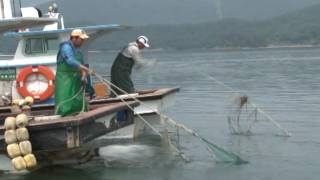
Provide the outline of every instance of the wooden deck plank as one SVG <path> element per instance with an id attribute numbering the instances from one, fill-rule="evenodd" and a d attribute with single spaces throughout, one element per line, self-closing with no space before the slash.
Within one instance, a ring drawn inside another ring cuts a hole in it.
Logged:
<path id="1" fill-rule="evenodd" d="M 177 87 L 173 87 L 175 88 L 163 88 L 155 90 L 151 90 L 150 89 L 151 93 L 143 93 L 140 95 L 136 96 L 137 99 L 142 100 L 150 100 L 159 99 L 163 97 L 172 93 L 177 92 L 181 89 Z M 120 102 L 121 100 L 122 99 L 116 97 L 114 98 L 101 99 L 95 100 L 91 100 L 90 103 L 95 104 L 110 102 Z M 128 97 L 122 98 L 127 101 L 132 100 L 134 100 L 135 99 Z M 145 90 L 143 91 L 147 91 L 149 90 Z"/>
<path id="2" fill-rule="evenodd" d="M 109 103 L 105 105 L 95 109 L 88 112 L 84 112 L 74 116 L 68 116 L 53 120 L 41 121 L 36 122 L 32 120 L 28 126 L 29 131 L 30 130 L 42 130 L 56 128 L 71 126 L 75 126 L 85 124 L 95 120 L 96 119 L 112 113 L 119 112 L 117 111 L 128 109 L 127 105 L 126 104 L 122 102 L 117 102 L 119 103 Z M 128 102 L 126 103 L 132 107 L 135 107 L 139 105 L 139 103 L 135 102 Z M 0 126 L 0 134 L 3 134 L 5 130 L 4 125 Z"/>

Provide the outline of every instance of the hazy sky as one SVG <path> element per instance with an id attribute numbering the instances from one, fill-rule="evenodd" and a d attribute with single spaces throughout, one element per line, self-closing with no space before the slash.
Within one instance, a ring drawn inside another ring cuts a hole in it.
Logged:
<path id="1" fill-rule="evenodd" d="M 216 8 L 219 0 L 56 0 L 61 10 L 68 18 L 80 17 L 85 21 L 93 20 L 99 22 L 113 22 L 125 24 L 157 24 L 192 23 L 211 21 L 217 19 L 217 15 L 220 10 L 223 17 L 232 17 L 244 19 L 262 19 L 277 16 L 292 11 L 316 4 L 320 4 L 320 0 L 220 0 L 220 8 Z M 23 4 L 26 5 L 40 4 L 46 2 L 50 2 L 47 0 L 22 0 Z M 75 9 L 79 9 L 79 13 L 76 13 Z M 72 8 L 72 13 L 70 12 Z"/>
<path id="2" fill-rule="evenodd" d="M 276 16 L 292 11 L 316 4 L 320 4 L 320 0 L 221 0 L 223 5 L 222 6 L 223 11 L 225 12 L 226 16 L 229 16 L 249 19 L 264 18 L 266 18 Z"/>

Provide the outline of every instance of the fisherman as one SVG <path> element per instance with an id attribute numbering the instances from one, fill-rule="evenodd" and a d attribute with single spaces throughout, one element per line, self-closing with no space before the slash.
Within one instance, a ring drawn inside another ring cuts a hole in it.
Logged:
<path id="1" fill-rule="evenodd" d="M 125 47 L 120 52 L 113 63 L 111 70 L 111 83 L 113 84 L 111 87 L 112 93 L 111 91 L 111 96 L 114 97 L 121 94 L 126 94 L 119 90 L 119 88 L 129 94 L 135 92 L 134 85 L 131 78 L 131 74 L 133 66 L 139 67 L 143 65 L 144 62 L 140 55 L 141 50 L 149 47 L 148 40 L 147 36 L 139 36 L 135 42 L 131 42 Z M 133 112 L 126 110 L 127 111 L 118 112 L 117 116 L 117 120 L 121 122 L 126 121 L 133 121 Z"/>
<path id="2" fill-rule="evenodd" d="M 78 113 L 82 111 L 87 111 L 88 108 L 86 100 L 84 96 L 87 81 L 87 77 L 89 70 L 84 64 L 82 54 L 79 49 L 83 44 L 89 37 L 83 30 L 79 29 L 74 29 L 71 33 L 70 40 L 61 43 L 57 57 L 57 68 L 56 73 L 55 92 L 55 96 L 56 114 L 63 116 L 65 116 Z"/>
<path id="3" fill-rule="evenodd" d="M 111 70 L 111 81 L 113 84 L 127 93 L 132 93 L 135 91 L 133 83 L 131 79 L 131 75 L 132 69 L 134 65 L 138 67 L 143 65 L 143 61 L 140 55 L 141 50 L 145 48 L 145 47 L 149 48 L 148 39 L 146 36 L 140 36 L 135 40 L 137 41 L 129 43 L 125 48 L 124 47 L 121 51 L 117 56 L 114 62 L 113 63 Z M 113 88 L 111 89 L 117 93 L 115 95 L 112 91 L 111 93 L 113 97 L 114 96 L 121 94 L 125 94 L 119 90 L 115 87 L 111 87 Z"/>

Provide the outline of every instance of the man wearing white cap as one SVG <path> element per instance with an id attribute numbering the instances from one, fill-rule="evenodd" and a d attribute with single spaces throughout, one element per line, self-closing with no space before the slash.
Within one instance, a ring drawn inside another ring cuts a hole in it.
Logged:
<path id="1" fill-rule="evenodd" d="M 142 66 L 143 62 L 140 55 L 140 51 L 146 47 L 149 48 L 148 39 L 146 36 L 139 36 L 135 42 L 130 43 L 124 48 L 120 52 L 113 63 L 111 70 L 111 80 L 112 84 L 116 86 L 116 87 L 111 86 L 112 91 L 111 96 L 115 97 L 116 95 L 125 94 L 121 91 L 117 89 L 119 88 L 128 93 L 132 93 L 135 91 L 133 83 L 131 79 L 131 73 L 134 65 Z M 124 122 L 132 122 L 134 118 L 134 114 L 133 111 L 126 110 L 117 113 L 117 121 L 121 123 Z"/>
<path id="2" fill-rule="evenodd" d="M 70 40 L 60 43 L 60 48 L 57 57 L 57 65 L 55 87 L 55 98 L 56 112 L 58 115 L 65 116 L 77 113 L 84 109 L 85 110 L 87 109 L 87 105 L 83 98 L 83 95 L 85 86 L 82 81 L 88 74 L 89 70 L 84 64 L 82 55 L 79 49 L 83 44 L 85 40 L 89 38 L 89 37 L 83 30 L 79 29 L 75 29 L 71 33 Z"/>
<path id="3" fill-rule="evenodd" d="M 131 76 L 132 69 L 134 65 L 141 65 L 141 62 L 142 63 L 140 54 L 141 50 L 145 48 L 145 47 L 149 48 L 148 39 L 146 36 L 140 36 L 135 40 L 137 41 L 129 43 L 125 48 L 124 47 L 118 55 L 113 63 L 111 70 L 111 82 L 116 86 L 128 93 L 132 93 L 135 91 L 133 83 L 130 76 Z M 116 88 L 112 86 L 112 90 L 114 90 L 117 94 L 112 93 L 113 96 L 118 95 L 123 93 Z"/>

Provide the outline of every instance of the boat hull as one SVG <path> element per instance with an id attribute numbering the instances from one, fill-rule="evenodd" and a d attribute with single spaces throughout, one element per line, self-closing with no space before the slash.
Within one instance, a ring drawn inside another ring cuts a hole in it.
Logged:
<path id="1" fill-rule="evenodd" d="M 84 112 L 79 114 L 75 116 L 63 117 L 52 119 L 37 120 L 37 118 L 32 119 L 27 127 L 30 135 L 30 139 L 33 148 L 33 152 L 36 154 L 43 151 L 48 152 L 62 151 L 67 149 L 78 148 L 96 138 L 103 135 L 116 130 L 128 124 L 119 125 L 115 126 L 111 124 L 112 119 L 114 119 L 116 112 L 128 109 L 127 103 L 112 103 L 114 104 L 100 105 L 95 107 L 95 109 L 88 112 Z M 0 151 L 5 152 L 6 148 L 5 139 L 4 141 L 3 135 L 5 130 L 3 126 L 0 126 L 0 133 L 3 137 L 0 140 Z M 129 102 L 128 105 L 133 108 L 139 104 L 134 102 Z"/>
<path id="2" fill-rule="evenodd" d="M 91 107 L 96 108 L 96 112 L 90 112 L 74 117 L 67 117 L 55 120 L 40 122 L 33 122 L 28 127 L 30 134 L 30 140 L 32 144 L 34 153 L 38 160 L 45 165 L 73 163 L 83 163 L 90 160 L 92 157 L 97 156 L 98 149 L 102 147 L 120 142 L 130 142 L 136 138 L 147 135 L 152 135 L 157 134 L 144 122 L 146 121 L 153 126 L 159 127 L 163 125 L 160 115 L 175 103 L 175 93 L 180 89 L 176 88 L 163 88 L 137 97 L 141 103 L 136 102 L 131 98 L 125 98 L 125 104 L 118 98 L 110 98 L 91 101 Z M 117 123 L 114 118 L 117 112 L 121 110 L 129 109 L 126 104 L 134 107 L 135 113 L 134 121 L 122 123 Z M 52 114 L 53 110 L 53 106 L 36 106 L 31 109 L 35 115 L 43 114 L 48 115 Z M 4 129 L 0 127 L 0 151 L 5 154 L 6 146 L 3 137 Z M 11 112 L 1 108 L 0 119 L 3 119 Z M 111 110 L 106 110 L 107 107 L 113 104 L 121 104 L 121 109 L 120 106 Z"/>

